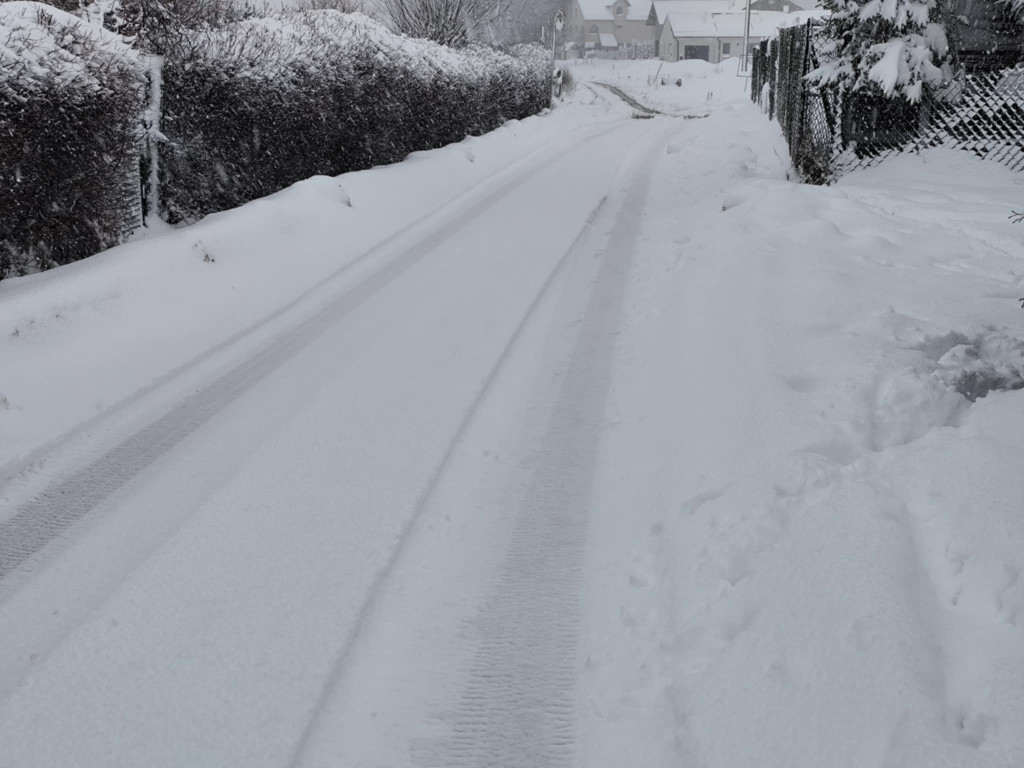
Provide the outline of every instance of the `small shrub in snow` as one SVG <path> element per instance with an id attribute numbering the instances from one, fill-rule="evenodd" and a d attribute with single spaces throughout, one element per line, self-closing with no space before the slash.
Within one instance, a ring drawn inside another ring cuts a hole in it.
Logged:
<path id="1" fill-rule="evenodd" d="M 137 55 L 119 37 L 57 9 L 34 2 L 0 3 L 0 212 L 0 278 L 44 269 L 85 257 L 117 242 L 124 223 L 124 174 L 118 170 L 137 156 L 138 126 L 143 107 L 145 84 L 143 66 Z"/>
<path id="2" fill-rule="evenodd" d="M 616 52 L 616 58 L 624 60 L 634 60 L 651 59 L 656 58 L 655 51 L 655 45 L 653 40 L 634 40 L 619 46 Z"/>

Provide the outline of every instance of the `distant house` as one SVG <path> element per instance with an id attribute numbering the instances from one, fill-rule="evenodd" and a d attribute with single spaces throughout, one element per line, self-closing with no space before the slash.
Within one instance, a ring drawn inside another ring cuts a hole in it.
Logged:
<path id="1" fill-rule="evenodd" d="M 651 3 L 648 16 L 647 25 L 654 28 L 656 43 L 656 55 L 666 60 L 676 60 L 676 58 L 666 58 L 666 47 L 674 47 L 673 37 L 665 38 L 665 28 L 669 14 L 702 16 L 713 13 L 737 12 L 745 9 L 744 0 L 655 0 Z"/>
<path id="2" fill-rule="evenodd" d="M 563 32 L 567 48 L 602 49 L 614 49 L 621 45 L 656 40 L 655 31 L 647 23 L 650 7 L 650 0 L 614 0 L 610 2 L 603 0 L 569 0 L 564 9 L 566 15 Z"/>
<path id="3" fill-rule="evenodd" d="M 670 10 L 661 27 L 658 49 L 660 58 L 665 61 L 677 61 L 687 59 L 700 59 L 714 63 L 742 55 L 746 26 L 746 13 L 742 11 L 695 13 Z M 823 11 L 794 11 L 790 12 L 776 11 L 751 11 L 748 47 L 751 51 L 763 39 L 774 36 L 779 28 L 806 22 L 808 18 L 823 16 Z"/>

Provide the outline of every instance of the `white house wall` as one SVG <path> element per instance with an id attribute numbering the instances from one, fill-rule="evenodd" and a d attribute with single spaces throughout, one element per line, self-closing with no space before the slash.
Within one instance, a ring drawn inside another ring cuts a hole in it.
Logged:
<path id="1" fill-rule="evenodd" d="M 743 38 L 726 37 L 722 38 L 710 37 L 675 37 L 669 25 L 665 24 L 662 31 L 659 46 L 660 57 L 663 61 L 672 62 L 683 60 L 686 46 L 707 46 L 709 50 L 709 63 L 716 64 L 739 55 L 743 45 Z M 751 36 L 749 43 L 754 46 L 760 42 L 760 38 Z M 723 53 L 723 47 L 727 42 L 730 47 L 729 53 Z"/>
<path id="2" fill-rule="evenodd" d="M 722 37 L 718 38 L 719 44 L 719 61 L 740 56 L 742 52 L 743 44 L 743 37 Z M 759 43 L 762 38 L 751 35 L 749 39 L 749 44 L 753 46 Z M 730 46 L 729 53 L 725 53 L 723 49 L 727 42 Z"/>
<path id="3" fill-rule="evenodd" d="M 661 33 L 659 39 L 659 57 L 662 61 L 671 62 L 678 60 L 678 52 L 676 48 L 673 32 L 669 23 L 663 23 L 661 29 Z"/>
<path id="4" fill-rule="evenodd" d="M 623 44 L 638 41 L 649 41 L 655 39 L 655 28 L 647 25 L 645 20 L 641 21 L 632 20 L 620 22 L 615 24 L 614 33 L 619 44 Z"/>

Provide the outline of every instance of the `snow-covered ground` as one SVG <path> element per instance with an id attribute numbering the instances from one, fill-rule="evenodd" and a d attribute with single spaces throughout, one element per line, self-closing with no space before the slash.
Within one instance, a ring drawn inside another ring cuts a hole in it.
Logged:
<path id="1" fill-rule="evenodd" d="M 733 64 L 650 62 L 597 62 L 576 65 L 576 96 L 550 113 L 388 168 L 302 183 L 268 199 L 46 274 L 0 284 L 0 766 L 632 766 L 933 768 L 1024 765 L 1024 391 L 1024 246 L 1008 212 L 1021 204 L 1024 178 L 960 152 L 899 158 L 824 189 L 789 182 L 780 132 L 747 100 Z M 608 83 L 673 116 L 638 121 L 613 93 L 588 81 Z"/>
<path id="2" fill-rule="evenodd" d="M 565 66 L 583 83 L 604 83 L 618 87 L 641 101 L 645 106 L 672 114 L 686 115 L 703 114 L 711 107 L 745 99 L 741 91 L 746 81 L 738 76 L 738 59 L 729 59 L 715 66 L 699 60 L 690 60 L 668 63 L 657 60 L 611 60 L 591 59 L 566 62 Z"/>

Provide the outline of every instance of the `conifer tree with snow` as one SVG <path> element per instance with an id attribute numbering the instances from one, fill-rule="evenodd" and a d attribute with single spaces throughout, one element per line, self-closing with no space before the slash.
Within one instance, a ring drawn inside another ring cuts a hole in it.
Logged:
<path id="1" fill-rule="evenodd" d="M 939 83 L 950 78 L 949 47 L 939 0 L 825 0 L 825 6 L 833 12 L 827 24 L 828 35 L 835 41 L 837 58 L 809 74 L 807 78 L 819 83 L 837 82 L 852 91 L 868 90 L 890 97 L 901 97 L 911 102 L 919 102 L 925 87 Z"/>

